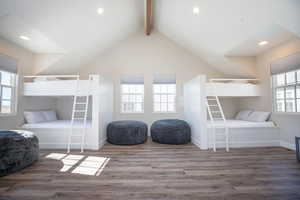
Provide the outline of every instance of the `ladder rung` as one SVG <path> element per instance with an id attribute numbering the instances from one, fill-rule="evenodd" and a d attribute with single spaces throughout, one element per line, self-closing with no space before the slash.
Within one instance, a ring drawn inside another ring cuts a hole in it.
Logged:
<path id="1" fill-rule="evenodd" d="M 84 120 L 86 118 L 73 118 L 73 120 Z"/>
<path id="2" fill-rule="evenodd" d="M 84 104 L 88 104 L 85 102 L 76 102 L 76 104 L 83 105 Z"/>
<path id="3" fill-rule="evenodd" d="M 74 112 L 86 112 L 86 110 L 74 110 Z"/>
<path id="4" fill-rule="evenodd" d="M 221 111 L 210 111 L 213 113 L 221 113 Z"/>
<path id="5" fill-rule="evenodd" d="M 212 101 L 217 101 L 217 99 L 208 99 L 210 98 L 206 99 Z"/>
<path id="6" fill-rule="evenodd" d="M 213 104 L 215 105 L 208 104 L 210 105 L 207 106 L 214 107 L 218 107 L 218 105 Z"/>

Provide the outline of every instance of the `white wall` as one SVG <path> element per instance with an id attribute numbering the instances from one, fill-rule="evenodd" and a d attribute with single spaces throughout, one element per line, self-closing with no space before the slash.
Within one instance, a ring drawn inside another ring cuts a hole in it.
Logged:
<path id="1" fill-rule="evenodd" d="M 155 31 L 148 37 L 142 32 L 137 33 L 111 49 L 107 50 L 105 54 L 101 55 L 89 65 L 81 68 L 82 69 L 81 74 L 86 75 L 90 73 L 99 73 L 114 80 L 115 87 L 114 98 L 114 106 L 115 114 L 114 118 L 117 120 L 123 120 L 128 119 L 146 121 L 149 125 L 155 120 L 166 118 L 183 118 L 183 83 L 191 79 L 200 74 L 206 74 L 210 77 L 219 77 L 223 75 L 210 66 L 202 61 L 199 57 L 195 56 L 168 39 L 158 32 Z M 177 77 L 177 93 L 178 97 L 177 102 L 177 114 L 156 114 L 152 112 L 152 79 L 154 73 L 176 73 Z M 119 86 L 120 76 L 123 74 L 129 74 L 131 73 L 144 74 L 145 88 L 145 112 L 142 114 L 120 114 L 120 90 Z"/>
<path id="2" fill-rule="evenodd" d="M 254 108 L 260 110 L 272 111 L 272 93 L 271 86 L 270 67 L 271 63 L 279 59 L 300 51 L 300 39 L 296 39 L 283 44 L 277 47 L 272 49 L 261 55 L 257 57 L 257 68 L 262 87 L 262 92 L 263 96 L 255 99 L 246 99 L 240 102 L 241 109 L 250 108 Z M 281 140 L 285 143 L 294 144 L 294 138 L 296 135 L 300 136 L 300 115 L 294 114 L 293 115 L 289 114 L 279 114 L 273 113 L 272 116 L 273 121 L 280 127 L 281 136 Z"/>
<path id="3" fill-rule="evenodd" d="M 31 74 L 32 72 L 33 60 L 33 53 L 18 46 L 14 44 L 0 38 L 0 53 L 13 57 L 18 60 L 18 70 L 21 77 L 24 74 Z M 15 128 L 20 124 L 21 124 L 23 120 L 23 116 L 22 112 L 23 108 L 23 99 L 21 95 L 19 95 L 18 102 L 18 114 L 15 116 L 0 117 L 0 129 L 8 129 Z M 21 94 L 21 89 L 19 89 L 19 94 Z"/>
<path id="4" fill-rule="evenodd" d="M 56 100 L 55 105 L 55 109 L 57 113 L 58 117 L 58 119 L 63 120 L 71 120 L 73 104 L 73 97 L 72 97 L 66 96 L 68 97 L 56 97 L 55 100 Z M 92 110 L 92 99 L 91 96 L 89 100 L 88 113 L 88 119 L 91 119 L 92 115 L 91 108 Z"/>

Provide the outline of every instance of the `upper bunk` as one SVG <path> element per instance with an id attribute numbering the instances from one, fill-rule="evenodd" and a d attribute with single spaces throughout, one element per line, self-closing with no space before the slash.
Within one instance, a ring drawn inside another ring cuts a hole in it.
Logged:
<path id="1" fill-rule="evenodd" d="M 26 96 L 74 96 L 75 94 L 78 96 L 96 95 L 99 91 L 100 85 L 100 75 L 90 75 L 88 79 L 84 80 L 80 80 L 79 75 L 41 75 L 39 76 L 24 76 L 23 79 L 24 82 L 23 87 L 23 95 Z"/>
<path id="2" fill-rule="evenodd" d="M 252 97 L 261 96 L 260 89 L 259 80 L 257 79 L 210 79 L 206 84 L 206 95 L 209 96 L 230 97 Z"/>

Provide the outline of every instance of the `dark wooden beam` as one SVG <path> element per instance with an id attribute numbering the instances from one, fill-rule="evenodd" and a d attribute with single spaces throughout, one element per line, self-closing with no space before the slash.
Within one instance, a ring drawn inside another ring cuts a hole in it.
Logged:
<path id="1" fill-rule="evenodd" d="M 145 0 L 145 31 L 146 35 L 150 35 L 152 26 L 152 0 Z"/>

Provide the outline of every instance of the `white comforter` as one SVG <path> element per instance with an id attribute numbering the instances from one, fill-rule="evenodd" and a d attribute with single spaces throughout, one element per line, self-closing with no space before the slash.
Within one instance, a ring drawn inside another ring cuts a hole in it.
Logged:
<path id="1" fill-rule="evenodd" d="M 71 128 L 71 121 L 69 120 L 59 120 L 55 121 L 45 122 L 40 123 L 26 124 L 23 125 L 22 128 L 29 129 L 39 128 L 48 129 L 56 129 L 67 128 Z M 74 121 L 74 125 L 73 128 L 82 128 L 83 126 L 83 122 L 81 121 Z M 89 119 L 87 122 L 87 127 L 91 127 L 91 122 Z"/>

